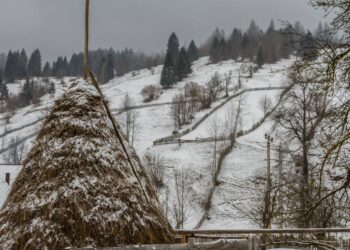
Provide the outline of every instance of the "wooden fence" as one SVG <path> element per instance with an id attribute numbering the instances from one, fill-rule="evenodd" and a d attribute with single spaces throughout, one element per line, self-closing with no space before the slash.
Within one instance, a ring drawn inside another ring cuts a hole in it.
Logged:
<path id="1" fill-rule="evenodd" d="M 185 140 L 179 141 L 178 139 L 183 136 L 188 134 L 192 131 L 193 131 L 200 125 L 209 117 L 214 113 L 225 105 L 230 101 L 235 98 L 247 92 L 257 91 L 270 90 L 277 90 L 281 89 L 285 90 L 290 88 L 282 87 L 264 87 L 260 88 L 253 88 L 245 89 L 227 98 L 221 103 L 217 106 L 215 107 L 201 118 L 191 127 L 183 131 L 178 134 L 165 137 L 158 139 L 153 142 L 153 145 L 173 144 L 182 143 L 186 143 L 207 142 L 211 140 L 208 138 L 192 140 Z M 260 125 L 256 124 L 254 125 L 256 126 L 260 126 L 261 124 Z M 285 91 L 281 94 L 284 95 Z"/>
<path id="2" fill-rule="evenodd" d="M 321 249 L 350 250 L 350 228 L 303 228 L 301 229 L 246 229 L 224 230 L 177 230 L 176 233 L 181 239 L 181 243 L 200 242 L 221 239 L 243 239 L 247 240 L 248 250 L 257 250 L 265 248 L 288 247 L 295 247 L 312 250 Z M 267 242 L 264 246 L 261 242 Z"/>

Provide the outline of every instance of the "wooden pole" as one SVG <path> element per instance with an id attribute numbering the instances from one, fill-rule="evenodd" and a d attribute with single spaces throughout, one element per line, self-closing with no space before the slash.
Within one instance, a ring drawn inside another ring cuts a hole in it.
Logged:
<path id="1" fill-rule="evenodd" d="M 271 189 L 272 185 L 271 178 L 271 144 L 273 140 L 273 138 L 269 135 L 265 134 L 265 138 L 267 141 L 267 174 L 266 178 L 267 178 L 266 186 L 266 190 L 264 200 L 263 224 L 263 228 L 269 229 L 271 226 Z M 266 234 L 262 234 L 262 242 L 263 246 L 260 248 L 263 250 L 267 250 L 266 245 L 268 236 Z"/>
<path id="2" fill-rule="evenodd" d="M 282 144 L 280 143 L 278 151 L 279 151 L 278 166 L 278 174 L 279 172 L 278 179 L 279 191 L 278 195 L 279 211 L 280 215 L 281 213 L 280 219 L 281 221 L 279 225 L 279 228 L 283 228 L 283 220 L 284 222 L 283 213 L 283 199 L 281 190 L 282 188 L 283 167 L 283 153 Z"/>
<path id="3" fill-rule="evenodd" d="M 85 0 L 85 32 L 84 51 L 84 73 L 83 77 L 86 81 L 89 75 L 89 54 L 88 56 L 89 50 L 89 4 L 90 0 Z"/>
<path id="4" fill-rule="evenodd" d="M 266 185 L 265 202 L 264 200 L 265 206 L 263 220 L 264 228 L 270 228 L 271 224 L 271 203 L 270 205 L 271 199 L 271 190 L 272 186 L 271 175 L 271 143 L 273 142 L 273 138 L 269 135 L 265 134 L 265 138 L 267 141 L 267 180 Z"/>

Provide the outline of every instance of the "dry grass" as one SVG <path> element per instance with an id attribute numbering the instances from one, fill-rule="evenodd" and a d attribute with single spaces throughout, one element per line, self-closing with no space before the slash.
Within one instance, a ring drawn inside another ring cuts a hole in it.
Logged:
<path id="1" fill-rule="evenodd" d="M 67 247 L 84 247 L 89 246 L 108 247 L 126 244 L 149 244 L 172 243 L 172 228 L 162 213 L 152 185 L 133 149 L 129 146 L 124 138 L 116 130 L 121 131 L 115 121 L 109 117 L 103 98 L 94 86 L 82 81 L 74 84 L 63 97 L 58 100 L 44 123 L 33 147 L 25 160 L 23 169 L 19 175 L 3 208 L 0 213 L 0 248 L 9 249 L 61 249 Z"/>

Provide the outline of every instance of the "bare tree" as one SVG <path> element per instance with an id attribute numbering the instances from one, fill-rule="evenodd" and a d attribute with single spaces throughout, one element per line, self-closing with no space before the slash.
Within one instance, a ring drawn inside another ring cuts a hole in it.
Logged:
<path id="1" fill-rule="evenodd" d="M 318 90 L 321 86 L 305 82 L 305 76 L 308 72 L 297 72 L 293 71 L 291 78 L 295 86 L 287 93 L 285 102 L 278 110 L 276 116 L 276 120 L 281 127 L 288 132 L 290 137 L 289 140 L 297 144 L 301 148 L 297 154 L 301 156 L 298 162 L 301 168 L 301 172 L 300 189 L 298 193 L 300 194 L 300 206 L 299 211 L 302 211 L 303 215 L 311 205 L 311 198 L 310 161 L 310 157 L 312 146 L 315 142 L 315 138 L 321 127 L 323 121 L 328 115 L 328 99 L 327 94 L 321 95 Z M 299 217 L 301 218 L 299 226 L 308 227 L 312 217 L 304 215 Z"/>
<path id="2" fill-rule="evenodd" d="M 5 125 L 11 124 L 10 123 L 11 117 L 11 113 L 10 112 L 6 112 L 4 116 L 5 121 Z"/>
<path id="3" fill-rule="evenodd" d="M 210 165 L 211 167 L 211 172 L 214 183 L 215 181 L 218 169 L 218 159 L 220 148 L 219 149 L 219 144 L 220 140 L 223 135 L 223 129 L 221 121 L 219 119 L 213 118 L 215 119 L 210 120 L 207 126 L 207 130 L 212 140 L 211 146 L 212 156 L 212 160 Z"/>
<path id="4" fill-rule="evenodd" d="M 236 137 L 237 131 L 241 122 L 242 116 L 244 112 L 244 100 L 242 96 L 241 95 L 237 104 L 233 103 L 227 107 L 226 111 L 225 122 L 226 133 L 230 139 L 232 143 L 235 141 Z"/>
<path id="5" fill-rule="evenodd" d="M 202 87 L 201 86 L 199 90 L 200 92 L 198 97 L 201 105 L 201 109 L 205 109 L 210 108 L 213 101 L 211 95 L 210 97 L 210 93 L 207 88 Z"/>
<path id="6" fill-rule="evenodd" d="M 272 102 L 270 98 L 269 99 L 266 95 L 260 99 L 259 102 L 259 107 L 263 112 L 265 116 L 271 109 L 272 107 Z"/>
<path id="7" fill-rule="evenodd" d="M 198 83 L 194 82 L 188 82 L 190 83 L 186 83 L 185 88 L 184 86 L 185 96 L 190 99 L 190 105 L 189 110 L 190 108 L 190 113 L 193 115 L 192 120 L 194 117 L 194 115 L 201 107 L 198 105 L 200 101 L 201 89 L 201 88 Z"/>
<path id="8" fill-rule="evenodd" d="M 185 91 L 184 93 L 180 92 L 173 97 L 172 112 L 172 117 L 173 115 L 175 129 L 181 129 L 182 126 L 190 123 L 194 117 L 194 115 L 196 111 L 194 107 L 193 108 L 193 103 L 190 97 L 187 97 Z"/>
<path id="9" fill-rule="evenodd" d="M 123 100 L 121 109 L 125 112 L 123 112 L 121 121 L 124 126 L 126 136 L 128 141 L 130 142 L 131 146 L 133 146 L 135 140 L 137 128 L 137 121 L 138 113 L 134 108 L 133 110 L 134 103 L 133 99 L 127 94 L 126 94 Z"/>
<path id="10" fill-rule="evenodd" d="M 190 215 L 190 206 L 189 202 L 190 196 L 190 188 L 189 175 L 182 171 L 180 172 L 176 172 L 174 177 L 175 183 L 175 201 L 173 209 L 173 218 L 175 222 L 175 228 L 178 229 L 183 228 Z"/>
<path id="11" fill-rule="evenodd" d="M 164 184 L 165 170 L 165 160 L 160 154 L 154 153 L 146 153 L 143 158 L 144 165 L 146 166 L 149 172 L 157 192 L 158 195 L 162 188 L 164 188 L 165 182 Z"/>
<path id="12" fill-rule="evenodd" d="M 206 87 L 207 92 L 211 98 L 213 100 L 211 101 L 216 101 L 219 95 L 223 90 L 222 82 L 220 74 L 217 72 L 215 72 L 215 73 L 211 78 L 209 82 L 207 82 Z"/>
<path id="13" fill-rule="evenodd" d="M 15 138 L 11 138 L 10 141 L 9 145 L 11 145 L 11 149 L 8 150 L 5 154 L 5 161 L 9 164 L 20 165 L 25 155 L 25 146 L 23 142 L 22 143 L 18 137 Z"/>
<path id="14" fill-rule="evenodd" d="M 226 97 L 229 96 L 229 86 L 231 85 L 233 72 L 232 70 L 230 71 L 227 73 L 226 72 L 224 76 L 225 80 L 225 93 Z"/>

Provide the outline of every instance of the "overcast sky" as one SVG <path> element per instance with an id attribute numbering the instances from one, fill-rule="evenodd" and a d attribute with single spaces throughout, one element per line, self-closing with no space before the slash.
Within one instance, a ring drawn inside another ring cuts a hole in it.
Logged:
<path id="1" fill-rule="evenodd" d="M 316 28 L 319 21 L 323 21 L 324 15 L 322 11 L 315 10 L 307 4 L 308 0 L 91 0 L 91 6 L 91 49 L 99 47 L 121 49 L 127 47 L 145 51 L 149 53 L 164 50 L 168 37 L 173 30 L 177 33 L 182 44 L 188 44 L 192 38 L 199 44 L 205 40 L 216 27 L 225 29 L 226 33 L 230 33 L 234 27 L 246 29 L 253 18 L 261 28 L 265 29 L 273 17 L 277 26 L 280 20 L 287 20 L 293 23 L 297 20 L 301 21 L 303 25 L 312 30 Z M 65 55 L 69 56 L 74 52 L 82 50 L 83 24 L 83 0 L 0 0 L 0 52 L 6 52 L 10 49 L 20 49 L 24 47 L 29 54 L 34 48 L 40 48 L 44 60 L 51 60 L 59 55 Z"/>

